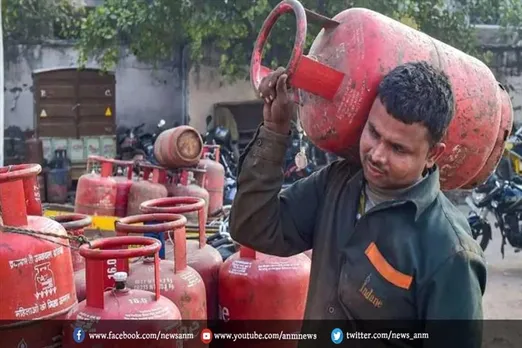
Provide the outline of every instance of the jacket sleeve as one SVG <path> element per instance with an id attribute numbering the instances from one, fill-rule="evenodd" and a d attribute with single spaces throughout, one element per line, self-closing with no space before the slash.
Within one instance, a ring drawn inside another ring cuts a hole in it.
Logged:
<path id="1" fill-rule="evenodd" d="M 449 258 L 436 272 L 425 288 L 421 289 L 419 303 L 422 311 L 421 318 L 425 320 L 425 330 L 431 337 L 424 342 L 423 347 L 470 348 L 479 348 L 482 344 L 482 332 L 483 318 L 482 297 L 485 291 L 487 274 L 487 267 L 483 256 L 472 251 L 460 251 Z"/>
<path id="2" fill-rule="evenodd" d="M 283 181 L 283 166 L 290 137 L 278 134 L 267 129 L 261 125 L 253 139 L 240 157 L 238 171 L 237 192 L 233 202 L 230 219 L 230 232 L 233 239 L 239 243 L 263 253 L 285 257 L 291 256 L 313 248 L 313 232 L 315 227 L 317 211 L 321 205 L 322 194 L 325 190 L 329 166 L 313 173 L 309 176 L 298 181 L 280 193 Z"/>

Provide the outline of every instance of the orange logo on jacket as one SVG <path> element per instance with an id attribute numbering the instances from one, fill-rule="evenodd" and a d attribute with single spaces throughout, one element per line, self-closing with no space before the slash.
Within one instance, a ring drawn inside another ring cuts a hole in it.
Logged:
<path id="1" fill-rule="evenodd" d="M 377 297 L 377 296 L 374 292 L 373 288 L 369 287 L 369 285 L 371 278 L 371 274 L 369 274 L 366 278 L 362 285 L 358 290 L 367 301 L 371 303 L 374 307 L 379 308 L 383 307 L 383 303 L 381 299 Z"/>

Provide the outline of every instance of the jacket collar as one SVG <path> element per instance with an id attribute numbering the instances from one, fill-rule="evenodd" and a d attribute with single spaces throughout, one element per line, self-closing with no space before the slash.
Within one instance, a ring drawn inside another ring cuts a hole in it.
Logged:
<path id="1" fill-rule="evenodd" d="M 416 210 L 415 215 L 415 220 L 417 220 L 427 208 L 431 205 L 438 195 L 440 191 L 440 174 L 439 169 L 436 165 L 428 171 L 426 178 L 420 182 L 404 192 L 398 197 L 395 200 L 386 202 L 371 209 L 371 211 L 375 211 L 385 209 L 390 207 L 404 204 L 409 202 L 413 204 Z M 362 168 L 355 176 L 356 181 L 359 190 L 362 190 L 365 180 Z"/>

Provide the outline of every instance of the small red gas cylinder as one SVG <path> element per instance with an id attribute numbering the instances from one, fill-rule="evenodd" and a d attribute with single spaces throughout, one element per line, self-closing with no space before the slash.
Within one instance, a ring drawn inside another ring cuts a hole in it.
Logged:
<path id="1" fill-rule="evenodd" d="M 81 214 L 66 214 L 62 215 L 58 215 L 51 218 L 60 223 L 70 236 L 83 236 L 84 232 L 84 229 L 92 224 L 92 219 L 90 216 Z M 86 297 L 85 270 L 85 263 L 84 259 L 77 250 L 71 250 L 73 270 L 74 272 L 75 285 L 77 298 L 79 302 L 83 301 Z M 72 246 L 77 248 L 81 245 L 77 242 L 71 242 Z"/>
<path id="2" fill-rule="evenodd" d="M 0 206 L 1 210 L 0 229 L 0 306 L 0 334 L 2 347 L 49 347 L 54 345 L 61 335 L 61 321 L 65 315 L 77 302 L 74 281 L 71 253 L 65 229 L 57 222 L 45 217 L 28 215 L 24 190 L 24 181 L 31 177 L 35 179 L 42 169 L 39 164 L 21 164 L 0 168 Z"/>
<path id="3" fill-rule="evenodd" d="M 195 197 L 202 198 L 205 202 L 205 216 L 208 217 L 209 192 L 200 185 L 204 185 L 206 178 L 206 170 L 193 168 L 181 169 L 181 173 L 177 177 L 173 177 L 172 182 L 169 186 L 169 197 Z M 189 224 L 198 224 L 198 217 L 197 212 L 184 214 L 187 219 Z M 200 178 L 199 182 L 203 184 L 198 184 L 194 176 L 194 172 L 198 173 Z M 179 180 L 175 179 L 179 178 Z"/>
<path id="4" fill-rule="evenodd" d="M 363 8 L 351 8 L 341 12 L 331 19 L 305 10 L 298 0 L 284 0 L 277 5 L 265 21 L 254 46 L 251 63 L 250 75 L 253 86 L 257 92 L 261 79 L 271 71 L 261 65 L 262 51 L 271 29 L 279 17 L 285 13 L 294 12 L 297 23 L 297 28 L 293 53 L 286 69 L 290 85 L 295 89 L 302 126 L 310 140 L 318 147 L 355 163 L 359 163 L 358 145 L 361 134 L 378 91 L 378 86 L 385 74 L 400 64 L 424 60 L 444 70 L 449 77 L 455 94 L 456 113 L 444 139 L 446 150 L 437 162 L 440 169 L 440 181 L 442 190 L 456 189 L 470 183 L 478 175 L 488 177 L 494 168 L 485 165 L 493 150 L 499 146 L 497 139 L 502 124 L 511 123 L 500 120 L 504 117 L 513 117 L 508 113 L 501 112 L 503 99 L 495 77 L 489 68 L 479 60 L 410 27 L 376 12 Z M 303 55 L 306 39 L 307 19 L 321 24 L 323 28 L 315 39 L 307 55 Z M 500 146 L 504 148 L 504 140 Z"/>
<path id="5" fill-rule="evenodd" d="M 134 162 L 132 161 L 115 160 L 113 160 L 114 165 L 120 168 L 124 169 L 123 176 L 114 176 L 116 183 L 117 191 L 116 195 L 115 212 L 115 216 L 119 217 L 123 217 L 127 216 L 127 208 L 130 189 L 134 181 L 132 180 L 133 174 Z"/>
<path id="6" fill-rule="evenodd" d="M 160 281 L 156 285 L 150 281 L 151 270 L 153 260 L 149 257 L 130 264 L 127 259 L 122 268 L 129 274 L 127 281 L 129 288 L 153 291 L 159 287 L 161 294 L 175 303 L 178 307 L 188 331 L 198 337 L 204 323 L 207 319 L 206 293 L 204 283 L 200 275 L 191 267 L 187 266 L 186 237 L 185 225 L 187 220 L 184 216 L 175 214 L 144 214 L 131 216 L 117 220 L 115 226 L 117 235 L 125 235 L 129 233 L 148 234 L 174 232 L 174 261 L 168 260 L 159 260 L 159 266 L 161 277 Z M 200 340 L 193 340 L 185 343 L 187 347 L 207 347 Z M 138 223 L 143 223 L 143 225 L 132 225 Z"/>
<path id="7" fill-rule="evenodd" d="M 225 183 L 225 171 L 223 166 L 220 162 L 220 145 L 205 145 L 204 148 L 202 157 L 197 166 L 206 170 L 206 177 L 203 185 L 209 194 L 209 204 L 208 213 L 210 216 L 221 209 L 223 205 L 223 194 Z"/>
<path id="8" fill-rule="evenodd" d="M 101 275 L 105 274 L 106 265 L 109 261 L 123 260 L 134 257 L 151 257 L 151 269 L 148 278 L 158 286 L 160 277 L 158 252 L 161 245 L 155 239 L 135 236 L 131 236 L 102 238 L 91 242 L 90 247 L 85 243 L 80 249 L 80 253 L 86 260 L 87 297 L 68 313 L 64 327 L 63 347 L 98 347 L 103 348 L 144 347 L 172 347 L 176 337 L 176 332 L 180 325 L 181 317 L 180 312 L 176 305 L 166 298 L 160 295 L 159 290 L 148 291 L 133 289 L 126 286 L 127 274 L 123 272 L 117 272 L 111 275 L 114 281 L 114 287 L 106 290 L 106 283 Z M 88 336 L 90 332 L 105 334 L 106 338 L 94 339 Z M 129 249 L 130 245 L 139 247 Z M 146 335 L 150 335 L 147 340 Z"/>
<path id="9" fill-rule="evenodd" d="M 183 125 L 163 131 L 157 138 L 154 145 L 154 155 L 159 164 L 170 169 L 193 166 L 197 164 L 202 154 L 203 141 L 200 134 L 194 127 Z"/>
<path id="10" fill-rule="evenodd" d="M 167 197 L 168 195 L 168 191 L 166 186 L 167 178 L 166 168 L 146 163 L 140 163 L 139 165 L 143 173 L 143 179 L 133 182 L 130 188 L 129 192 L 127 210 L 127 216 L 140 214 L 139 206 L 143 202 L 151 199 Z"/>
<path id="11" fill-rule="evenodd" d="M 222 330 L 226 332 L 245 332 L 270 333 L 283 331 L 287 333 L 298 332 L 301 328 L 301 321 L 303 320 L 307 296 L 311 266 L 311 260 L 302 253 L 291 257 L 285 258 L 263 254 L 241 245 L 240 251 L 228 258 L 221 267 L 219 274 L 219 300 L 220 318 L 223 322 Z M 258 342 L 241 340 L 237 342 L 223 342 L 225 347 L 244 347 L 259 346 Z M 289 347 L 285 344 L 276 344 L 277 347 Z M 295 347 L 294 341 L 288 346 Z"/>
<path id="12" fill-rule="evenodd" d="M 223 262 L 221 254 L 214 248 L 206 243 L 206 224 L 205 203 L 203 199 L 195 197 L 171 197 L 147 201 L 141 204 L 140 208 L 143 213 L 150 214 L 158 213 L 185 214 L 193 212 L 198 212 L 199 240 L 187 240 L 187 249 L 188 265 L 197 271 L 201 276 L 205 284 L 207 304 L 207 314 L 208 320 L 218 320 L 218 282 L 219 270 Z M 169 248 L 167 247 L 166 255 L 169 255 Z"/>
<path id="13" fill-rule="evenodd" d="M 104 216 L 114 216 L 117 191 L 117 181 L 112 177 L 113 163 L 112 159 L 99 156 L 89 156 L 87 163 L 87 173 L 82 175 L 79 179 L 77 185 L 75 201 L 75 212 L 93 216 L 97 215 Z M 96 173 L 90 165 L 97 163 L 101 165 L 100 174 Z"/>

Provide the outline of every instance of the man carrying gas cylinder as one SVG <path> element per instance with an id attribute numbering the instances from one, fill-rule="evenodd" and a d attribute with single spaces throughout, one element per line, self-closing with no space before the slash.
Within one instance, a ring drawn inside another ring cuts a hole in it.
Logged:
<path id="1" fill-rule="evenodd" d="M 482 346 L 482 299 L 486 284 L 486 262 L 482 250 L 470 235 L 470 228 L 465 217 L 440 191 L 439 172 L 436 162 L 446 148 L 442 140 L 455 112 L 454 96 L 450 82 L 446 74 L 422 61 L 399 66 L 387 74 L 381 82 L 359 143 L 362 168 L 357 168 L 343 160 L 337 161 L 303 179 L 281 192 L 283 177 L 282 166 L 289 137 L 290 121 L 294 105 L 287 90 L 287 75 L 282 67 L 263 79 L 258 91 L 265 102 L 263 111 L 264 121 L 240 158 L 238 174 L 238 188 L 231 212 L 230 234 L 239 243 L 268 254 L 288 257 L 313 248 L 311 275 L 303 331 L 320 330 L 330 338 L 330 331 L 341 323 L 349 332 L 410 332 L 411 339 L 400 342 L 392 339 L 344 341 L 347 346 L 362 346 L 443 347 L 473 348 Z M 300 341 L 300 345 L 314 346 L 314 341 Z M 413 333 L 420 333 L 423 338 L 413 339 Z M 329 325 L 328 319 L 338 320 Z M 388 320 L 379 323 L 373 319 Z"/>

